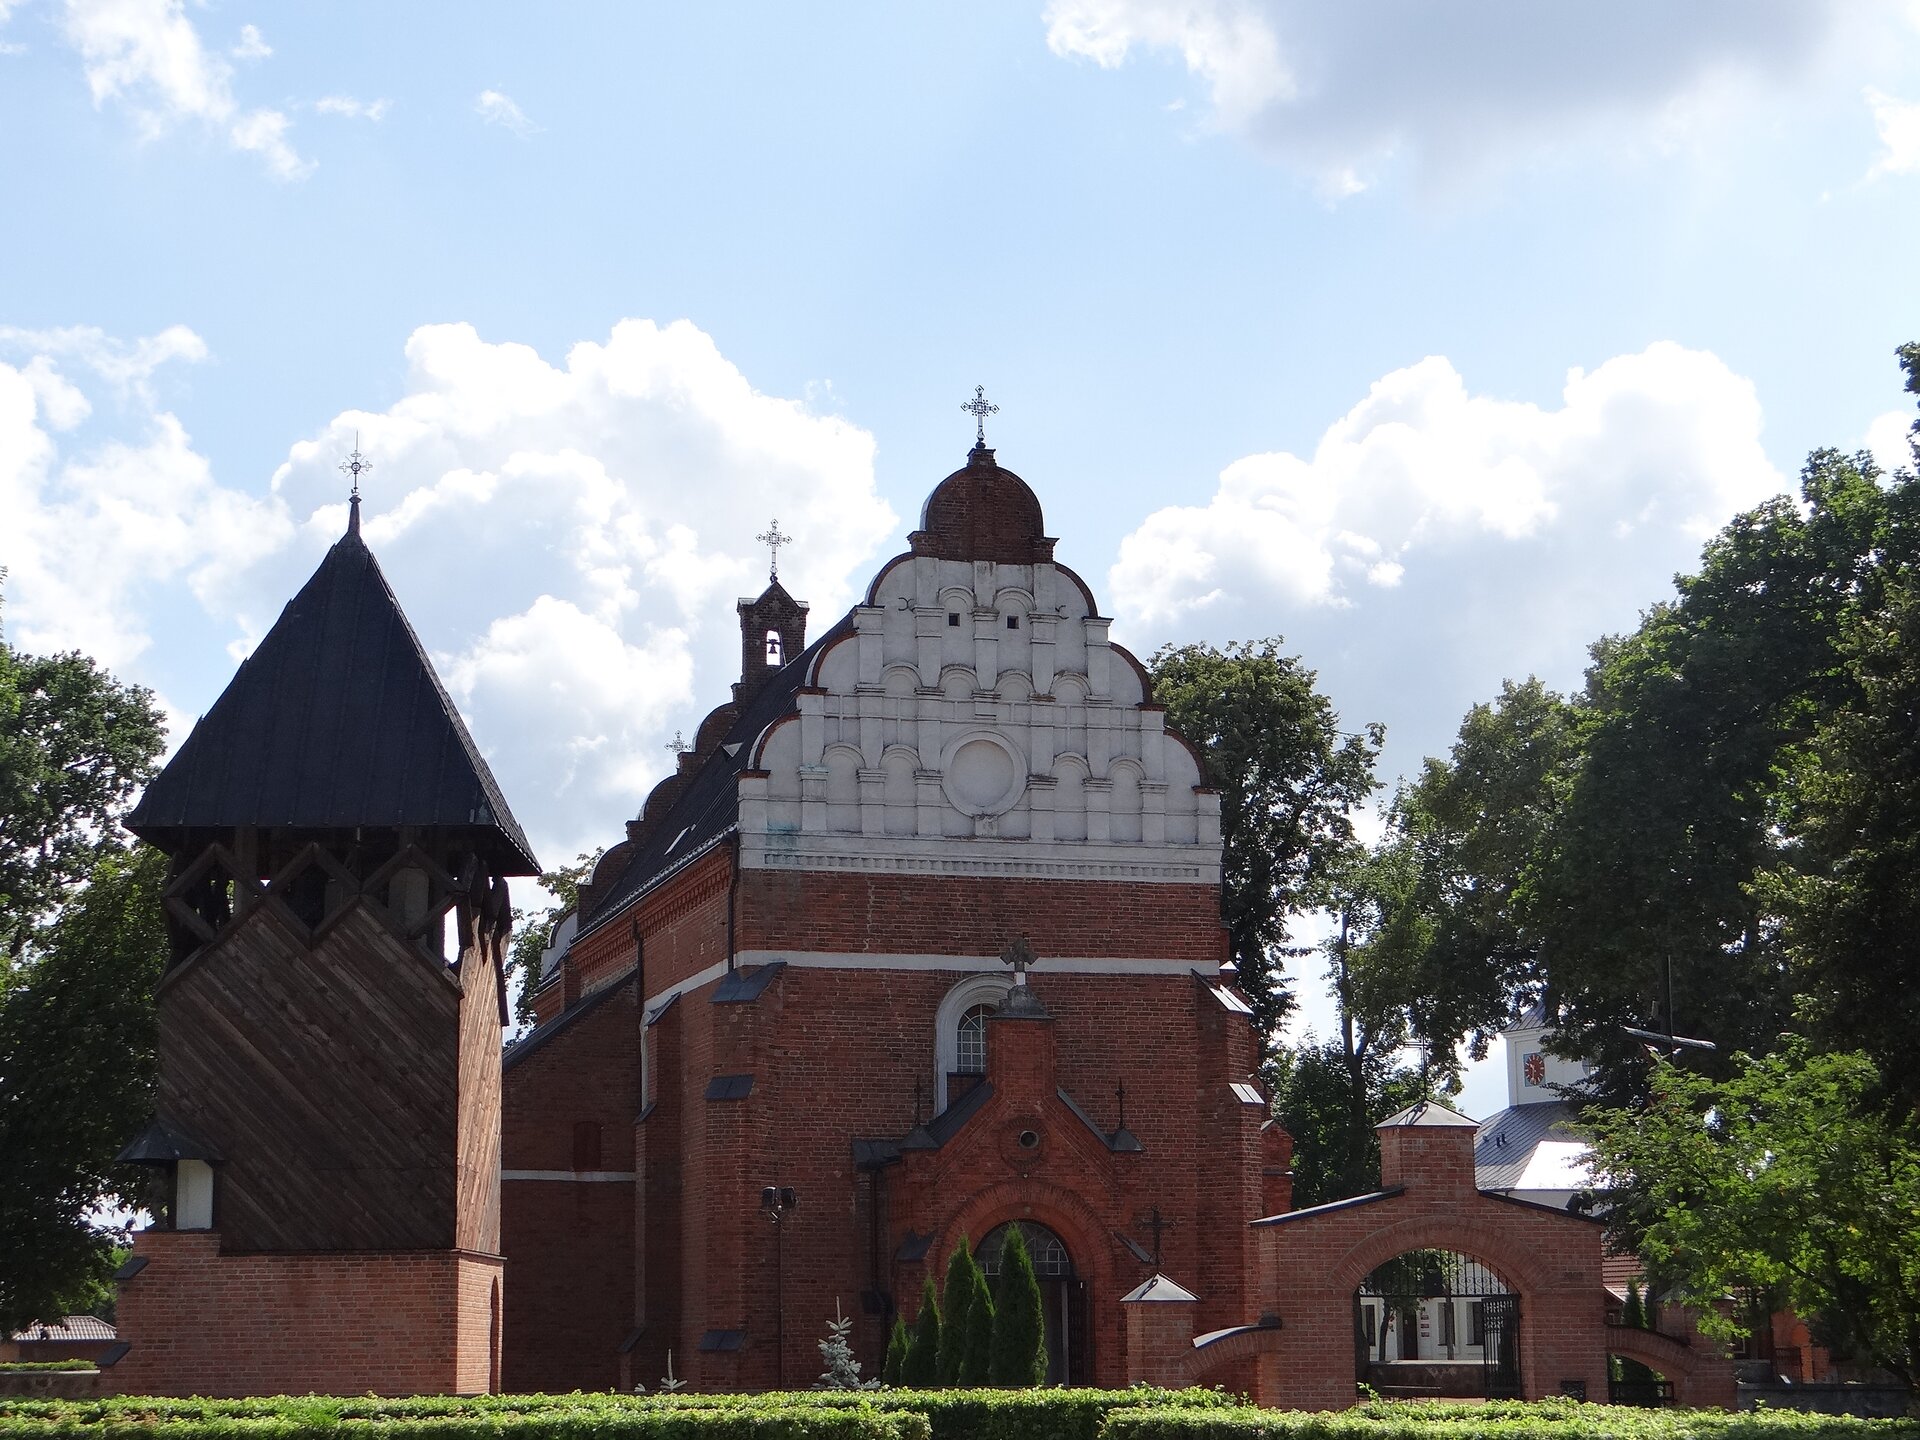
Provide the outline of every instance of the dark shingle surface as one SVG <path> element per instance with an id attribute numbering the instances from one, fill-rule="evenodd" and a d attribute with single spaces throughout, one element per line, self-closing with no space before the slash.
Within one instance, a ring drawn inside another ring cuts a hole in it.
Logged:
<path id="1" fill-rule="evenodd" d="M 322 829 L 362 826 L 478 827 L 498 837 L 493 860 L 509 875 L 538 874 L 532 850 L 373 556 L 355 530 L 335 545 L 136 806 L 126 823 L 133 832 L 163 845 L 175 831 L 248 825 Z"/>
<path id="2" fill-rule="evenodd" d="M 851 630 L 853 618 L 849 614 L 768 679 L 644 843 L 629 858 L 618 878 L 601 894 L 593 896 L 576 938 L 584 936 L 618 913 L 665 875 L 735 828 L 738 817 L 737 777 L 750 760 L 754 742 L 773 722 L 795 710 L 795 695 L 818 652 Z"/>

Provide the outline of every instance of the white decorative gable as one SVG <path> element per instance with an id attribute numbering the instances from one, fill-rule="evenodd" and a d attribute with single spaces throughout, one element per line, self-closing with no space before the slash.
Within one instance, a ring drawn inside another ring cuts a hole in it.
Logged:
<path id="1" fill-rule="evenodd" d="M 1205 789 L 1196 757 L 1149 703 L 1138 664 L 1108 641 L 1109 625 L 1076 575 L 1052 562 L 1014 563 L 911 554 L 892 561 L 851 616 L 851 631 L 823 647 L 797 697 L 797 712 L 766 731 L 739 785 L 741 863 L 750 868 L 839 869 L 1217 883 L 1220 873 L 1218 796 Z"/>

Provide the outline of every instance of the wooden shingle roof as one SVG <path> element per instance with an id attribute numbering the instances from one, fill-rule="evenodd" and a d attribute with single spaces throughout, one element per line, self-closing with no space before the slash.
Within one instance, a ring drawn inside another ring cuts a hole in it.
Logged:
<path id="1" fill-rule="evenodd" d="M 490 859 L 508 876 L 540 873 L 530 846 L 360 532 L 357 519 L 334 546 L 128 816 L 128 829 L 166 849 L 187 838 L 180 832 L 247 826 L 331 829 L 370 827 L 472 828 L 492 837 Z"/>

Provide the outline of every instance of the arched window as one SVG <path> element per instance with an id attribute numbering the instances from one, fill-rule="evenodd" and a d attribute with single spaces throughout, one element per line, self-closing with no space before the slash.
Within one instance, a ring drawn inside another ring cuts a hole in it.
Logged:
<path id="1" fill-rule="evenodd" d="M 998 1276 L 1002 1254 L 1010 1225 L 1018 1224 L 1028 1249 L 1036 1276 L 1042 1280 L 1071 1278 L 1073 1274 L 1072 1261 L 1064 1243 L 1052 1230 L 1030 1221 L 1017 1221 L 997 1226 L 985 1237 L 977 1248 L 976 1257 L 983 1272 L 990 1277 Z"/>
<path id="2" fill-rule="evenodd" d="M 953 986 L 939 1004 L 935 1018 L 935 1110 L 939 1112 L 958 1099 L 986 1070 L 986 1019 L 1004 1002 L 1011 984 L 1005 972 L 970 975 Z"/>
<path id="3" fill-rule="evenodd" d="M 782 640 L 778 632 L 770 629 L 766 634 L 765 642 L 767 663 L 772 667 L 778 668 L 784 664 Z"/>
<path id="4" fill-rule="evenodd" d="M 981 1075 L 986 1074 L 987 1042 L 987 1019 L 995 1010 L 995 1005 L 983 1003 L 969 1007 L 960 1018 L 956 1034 L 956 1074 Z"/>

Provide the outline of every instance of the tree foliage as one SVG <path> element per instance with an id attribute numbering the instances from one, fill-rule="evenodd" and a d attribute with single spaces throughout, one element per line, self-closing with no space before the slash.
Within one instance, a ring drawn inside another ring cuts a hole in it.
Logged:
<path id="1" fill-rule="evenodd" d="M 1042 1297 L 1022 1230 L 1018 1224 L 1007 1225 L 993 1300 L 994 1316 L 988 1378 L 990 1385 L 1003 1388 L 1031 1387 L 1045 1383 L 1048 1359 L 1045 1341 Z"/>
<path id="2" fill-rule="evenodd" d="M 905 1369 L 911 1346 L 911 1342 L 904 1318 L 896 1314 L 890 1333 L 882 1373 L 882 1381 L 891 1387 L 905 1384 Z"/>
<path id="3" fill-rule="evenodd" d="M 96 1228 L 90 1217 L 101 1203 L 139 1204 L 142 1177 L 113 1164 L 113 1158 L 146 1120 L 152 1105 L 155 1034 L 152 995 L 168 956 L 159 903 L 165 880 L 165 857 L 144 847 L 134 851 L 106 850 L 97 856 L 88 882 L 35 937 L 27 949 L 33 963 L 0 1000 L 0 1183 L 0 1330 L 89 1308 L 113 1267 L 113 1236 Z"/>
<path id="4" fill-rule="evenodd" d="M 156 852 L 128 847 L 115 818 L 128 798 L 151 774 L 163 741 L 162 721 L 149 691 L 121 684 L 81 655 L 28 656 L 0 641 L 0 1158 L 0 1334 L 36 1319 L 94 1309 L 113 1265 L 113 1240 L 88 1218 L 102 1202 L 134 1199 L 139 1177 L 117 1171 L 112 1159 L 150 1112 L 154 1061 L 152 995 L 167 955 L 160 903 L 166 863 Z"/>
<path id="5" fill-rule="evenodd" d="M 1316 673 L 1280 651 L 1280 640 L 1272 638 L 1220 648 L 1200 644 L 1163 648 L 1152 657 L 1153 698 L 1167 707 L 1167 724 L 1201 750 L 1208 782 L 1219 790 L 1224 853 L 1223 906 L 1231 953 L 1267 1051 L 1293 1003 L 1284 974 L 1290 918 L 1314 906 L 1323 875 L 1353 839 L 1352 812 L 1377 789 L 1373 768 L 1385 737 L 1383 726 L 1368 723 L 1359 734 L 1343 733 L 1332 703 L 1315 688 Z"/>
<path id="6" fill-rule="evenodd" d="M 1364 1094 L 1356 1107 L 1349 1060 L 1338 1037 L 1323 1043 L 1310 1034 L 1297 1046 L 1283 1046 L 1268 1072 L 1272 1112 L 1295 1141 L 1293 1169 L 1294 1203 L 1302 1208 L 1377 1190 L 1380 1177 L 1379 1138 L 1372 1127 L 1379 1119 L 1417 1101 L 1423 1091 L 1419 1073 L 1399 1063 L 1396 1051 L 1369 1053 L 1360 1073 Z M 1363 1119 L 1355 1124 L 1356 1109 Z"/>
<path id="7" fill-rule="evenodd" d="M 1664 1064 L 1655 1071 L 1645 1103 L 1587 1114 L 1601 1173 L 1621 1178 L 1608 1197 L 1610 1238 L 1644 1256 L 1653 1282 L 1703 1310 L 1703 1324 L 1736 1330 L 1742 1318 L 1715 1315 L 1716 1302 L 1731 1293 L 1817 1317 L 1821 1338 L 1837 1355 L 1868 1359 L 1912 1385 L 1920 1374 L 1920 1124 L 1909 1106 L 1883 1103 L 1881 1078 L 1871 1060 L 1860 1053 L 1823 1053 L 1797 1038 L 1769 1056 L 1734 1056 L 1731 1078 L 1719 1080 Z"/>
<path id="8" fill-rule="evenodd" d="M 949 1257 L 942 1297 L 942 1325 L 939 1352 L 938 1375 L 940 1384 L 950 1386 L 960 1383 L 964 1355 L 969 1336 L 968 1316 L 974 1293 L 971 1274 L 977 1268 L 967 1239 L 963 1234 Z"/>
<path id="9" fill-rule="evenodd" d="M 542 954 L 552 945 L 558 923 L 577 907 L 579 887 L 588 881 L 603 851 L 579 854 L 573 863 L 539 875 L 537 882 L 552 900 L 542 908 L 514 908 L 515 929 L 509 955 L 509 967 L 518 971 L 514 1018 L 523 1023 L 531 1022 L 533 997 L 539 986 Z"/>
<path id="10" fill-rule="evenodd" d="M 31 962 L 30 947 L 64 902 L 86 881 L 100 855 L 123 846 L 116 819 L 131 795 L 151 774 L 164 741 L 163 723 L 150 691 L 118 682 L 77 652 L 44 657 L 21 654 L 0 639 L 0 983 L 12 971 Z"/>
<path id="11" fill-rule="evenodd" d="M 901 1373 L 902 1383 L 913 1388 L 932 1388 L 938 1385 L 942 1319 L 933 1276 L 930 1272 L 924 1280 L 919 1311 Z"/>
<path id="12" fill-rule="evenodd" d="M 966 1343 L 962 1353 L 958 1384 L 969 1387 L 985 1386 L 990 1382 L 992 1343 L 996 1313 L 992 1294 L 986 1278 L 976 1262 L 970 1267 L 969 1278 L 971 1293 L 966 1312 Z"/>

